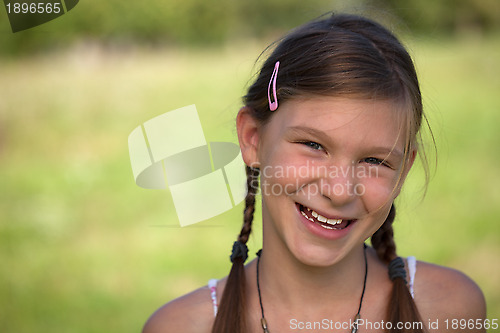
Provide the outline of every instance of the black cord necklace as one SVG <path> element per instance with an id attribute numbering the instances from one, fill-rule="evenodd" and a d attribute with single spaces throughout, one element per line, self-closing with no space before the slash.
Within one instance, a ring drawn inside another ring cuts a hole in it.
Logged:
<path id="1" fill-rule="evenodd" d="M 366 288 L 367 277 L 368 269 L 368 265 L 366 253 L 366 244 L 364 244 L 364 252 L 365 272 L 362 293 L 360 299 L 358 310 L 354 318 L 351 333 L 356 333 L 358 330 L 358 321 L 360 318 L 360 313 L 365 292 Z M 267 322 L 264 315 L 264 311 L 261 294 L 260 285 L 259 272 L 260 260 L 262 249 L 257 252 L 258 259 L 257 260 L 257 267 L 256 271 L 257 279 L 257 287 L 259 300 L 261 311 L 261 325 L 263 329 L 263 333 L 270 333 L 268 327 Z"/>

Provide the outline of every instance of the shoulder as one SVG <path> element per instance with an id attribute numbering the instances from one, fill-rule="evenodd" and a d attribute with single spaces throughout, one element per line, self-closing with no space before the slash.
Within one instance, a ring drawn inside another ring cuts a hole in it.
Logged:
<path id="1" fill-rule="evenodd" d="M 213 324 L 214 318 L 214 314 L 209 287 L 205 286 L 172 301 L 164 305 L 155 312 L 147 321 L 143 329 L 142 333 L 167 333 L 171 332 L 202 333 L 209 333 Z"/>
<path id="2" fill-rule="evenodd" d="M 418 261 L 417 264 L 417 269 L 415 281 L 415 302 L 416 302 L 424 322 L 439 320 L 439 322 L 464 319 L 483 320 L 486 316 L 486 305 L 484 296 L 481 290 L 475 282 L 463 273 L 454 269 Z"/>

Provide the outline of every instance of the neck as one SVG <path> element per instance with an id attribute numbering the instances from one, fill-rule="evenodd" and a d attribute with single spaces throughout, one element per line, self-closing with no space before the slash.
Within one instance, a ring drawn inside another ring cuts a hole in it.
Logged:
<path id="1" fill-rule="evenodd" d="M 287 305 L 289 309 L 303 309 L 305 304 L 314 311 L 314 305 L 321 307 L 325 304 L 332 304 L 332 300 L 339 302 L 359 303 L 365 275 L 364 249 L 362 245 L 351 252 L 334 265 L 326 267 L 315 267 L 306 265 L 297 260 L 287 249 L 272 245 L 267 246 L 265 240 L 260 265 L 260 278 L 261 288 L 265 294 L 274 299 L 279 304 Z"/>

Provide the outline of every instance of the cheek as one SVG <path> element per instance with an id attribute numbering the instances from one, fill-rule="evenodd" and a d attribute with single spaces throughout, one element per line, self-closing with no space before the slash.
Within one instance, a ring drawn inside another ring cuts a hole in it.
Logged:
<path id="1" fill-rule="evenodd" d="M 308 181 L 309 176 L 311 173 L 311 166 L 307 159 L 301 158 L 291 153 L 282 150 L 279 154 L 274 154 L 272 159 L 265 159 L 265 165 L 261 166 L 261 181 L 263 186 L 279 186 L 286 187 L 288 193 L 296 191 L 304 184 Z"/>
<path id="2" fill-rule="evenodd" d="M 370 213 L 375 211 L 380 210 L 384 212 L 386 207 L 390 207 L 394 199 L 396 194 L 395 190 L 396 180 L 392 177 L 388 177 L 381 176 L 377 177 L 374 177 L 362 179 L 359 183 L 362 187 L 364 191 L 362 198 L 367 209 Z"/>
<path id="3" fill-rule="evenodd" d="M 365 192 L 362 198 L 363 203 L 372 222 L 370 227 L 367 231 L 366 238 L 371 237 L 381 226 L 384 222 L 389 212 L 395 196 L 394 188 L 395 182 L 393 179 L 376 178 L 366 179 L 363 183 L 365 188 Z"/>

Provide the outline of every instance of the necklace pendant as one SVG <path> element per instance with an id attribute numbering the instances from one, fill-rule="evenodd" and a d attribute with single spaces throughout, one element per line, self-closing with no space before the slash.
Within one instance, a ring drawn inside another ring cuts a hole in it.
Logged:
<path id="1" fill-rule="evenodd" d="M 351 333 L 356 333 L 358 330 L 358 321 L 360 318 L 359 312 L 354 318 L 353 322 L 352 329 Z"/>
<path id="2" fill-rule="evenodd" d="M 270 333 L 267 326 L 267 322 L 265 318 L 263 316 L 261 319 L 261 324 L 263 329 L 263 333 Z"/>

